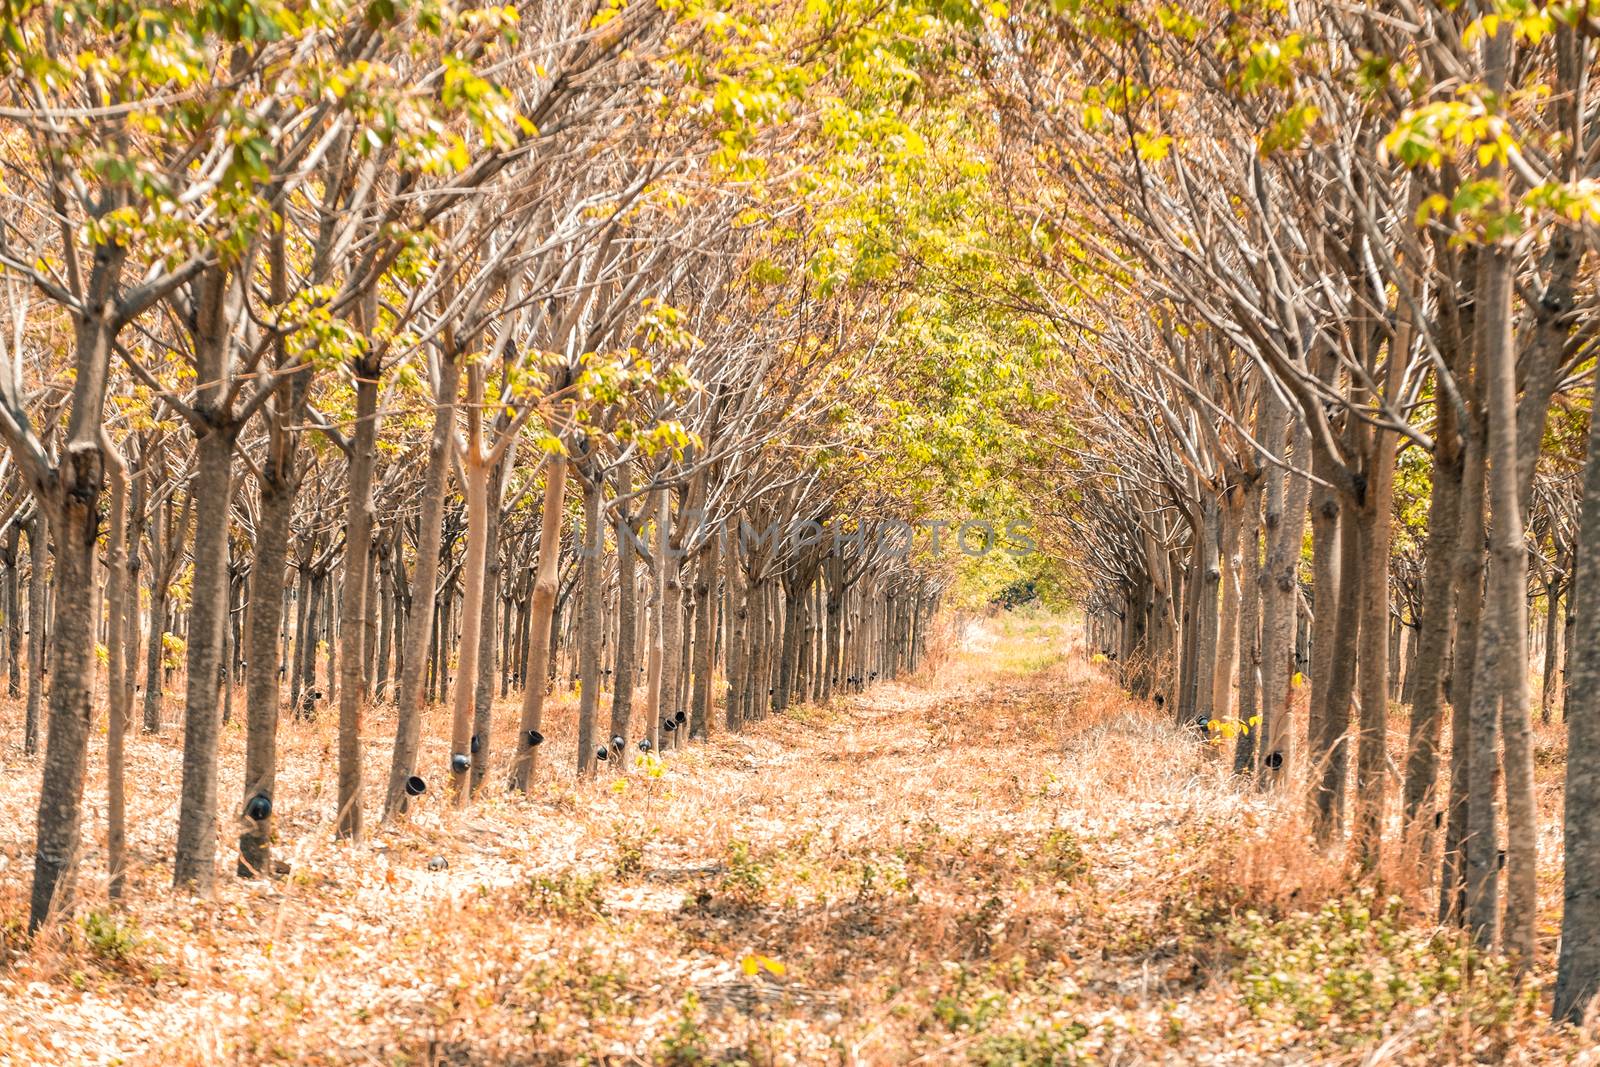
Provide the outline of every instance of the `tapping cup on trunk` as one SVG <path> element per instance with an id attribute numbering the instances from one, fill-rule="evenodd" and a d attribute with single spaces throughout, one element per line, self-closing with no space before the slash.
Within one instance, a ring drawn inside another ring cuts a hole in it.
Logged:
<path id="1" fill-rule="evenodd" d="M 272 805 L 270 797 L 263 793 L 257 793 L 248 800 L 245 806 L 245 814 L 252 820 L 258 822 L 264 821 L 271 815 Z"/>

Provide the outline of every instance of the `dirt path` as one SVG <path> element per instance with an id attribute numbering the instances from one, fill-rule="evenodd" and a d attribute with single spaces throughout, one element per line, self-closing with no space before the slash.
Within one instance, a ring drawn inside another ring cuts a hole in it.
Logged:
<path id="1" fill-rule="evenodd" d="M 335 845 L 315 822 L 285 825 L 292 875 L 261 886 L 224 878 L 214 903 L 174 899 L 164 891 L 160 827 L 140 845 L 151 866 L 137 875 L 130 919 L 97 919 L 62 944 L 15 953 L 0 974 L 0 1063 L 816 1063 L 1323 1062 L 1305 1029 L 1239 994 L 1239 951 L 1216 924 L 1223 884 L 1245 886 L 1266 905 L 1316 889 L 1316 871 L 1280 871 L 1253 830 L 1271 811 L 1231 786 L 1195 743 L 1128 702 L 1070 647 L 1068 627 L 1054 620 L 1011 618 L 967 628 L 937 674 L 818 709 L 804 709 L 590 787 L 553 772 L 532 802 L 492 793 L 464 814 L 429 806 L 406 830 L 382 830 L 356 849 Z M 314 796 L 323 732 L 312 728 L 288 747 L 291 787 Z M 26 884 L 15 856 L 26 831 L 8 826 L 3 888 L 13 944 Z M 172 759 L 171 742 L 141 740 L 137 760 Z M 552 744 L 563 765 L 571 745 L 569 708 Z M 1388 1004 L 1377 1025 L 1402 1032 L 1409 1016 Z"/>

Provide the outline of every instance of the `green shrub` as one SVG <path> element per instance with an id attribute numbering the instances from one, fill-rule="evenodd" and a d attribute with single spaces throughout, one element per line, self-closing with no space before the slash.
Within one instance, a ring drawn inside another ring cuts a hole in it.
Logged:
<path id="1" fill-rule="evenodd" d="M 133 959 L 143 942 L 133 921 L 120 919 L 108 911 L 92 910 L 82 920 L 85 942 L 94 954 L 104 960 L 116 963 L 125 963 Z"/>
<path id="2" fill-rule="evenodd" d="M 559 918 L 569 918 L 586 915 L 597 916 L 603 914 L 603 877 L 598 874 L 577 874 L 567 870 L 554 875 L 534 877 L 530 885 L 528 901 L 530 909 Z"/>

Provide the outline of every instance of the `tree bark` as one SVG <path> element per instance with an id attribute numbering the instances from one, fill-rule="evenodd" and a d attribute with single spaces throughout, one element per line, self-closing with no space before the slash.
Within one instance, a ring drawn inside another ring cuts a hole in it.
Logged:
<path id="1" fill-rule="evenodd" d="M 527 791 L 536 760 L 536 747 L 542 740 L 541 728 L 550 662 L 549 647 L 552 618 L 558 593 L 561 525 L 568 462 L 561 454 L 551 455 L 546 472 L 538 557 L 530 611 L 529 661 L 526 677 L 516 759 L 512 767 L 511 786 L 522 793 Z"/>
<path id="2" fill-rule="evenodd" d="M 23 693 L 21 663 L 22 621 L 19 573 L 21 560 L 20 553 L 21 524 L 13 522 L 7 529 L 4 543 L 0 548 L 5 564 L 5 581 L 3 593 L 5 602 L 5 652 L 7 668 L 7 693 L 11 699 L 20 699 Z"/>
<path id="3" fill-rule="evenodd" d="M 373 504 L 372 493 L 380 368 L 375 357 L 365 355 L 355 363 L 356 404 L 349 462 L 345 553 L 339 615 L 338 690 L 339 721 L 336 837 L 359 841 L 363 832 L 361 742 L 364 695 L 364 656 L 367 616 L 365 602 L 369 559 L 372 549 Z M 369 324 L 373 316 L 369 313 L 365 317 Z"/>
<path id="4" fill-rule="evenodd" d="M 1563 832 L 1563 910 L 1553 1017 L 1581 1024 L 1600 987 L 1600 419 L 1591 419 L 1587 458 L 1584 471 L 1581 527 L 1576 547 L 1570 596 L 1575 630 L 1569 643 L 1570 685 L 1566 713 L 1568 739 Z"/>
<path id="5" fill-rule="evenodd" d="M 602 595 L 605 555 L 605 541 L 601 513 L 602 484 L 597 464 L 592 460 L 579 466 L 582 501 L 582 520 L 578 618 L 579 699 L 577 769 L 580 776 L 592 775 L 596 771 L 597 749 L 609 752 L 609 745 L 596 738 L 596 721 L 599 693 L 603 638 Z"/>
<path id="6" fill-rule="evenodd" d="M 1431 864 L 1436 840 L 1433 812 L 1437 802 L 1438 761 L 1444 709 L 1443 685 L 1454 626 L 1455 584 L 1461 513 L 1461 493 L 1464 461 L 1454 404 L 1441 404 L 1435 434 L 1434 465 L 1416 656 L 1408 671 L 1414 680 L 1415 698 L 1412 704 L 1403 792 L 1403 815 L 1407 836 L 1414 841 L 1421 864 Z"/>
<path id="7" fill-rule="evenodd" d="M 50 522 L 44 506 L 39 506 L 28 527 L 30 555 L 28 650 L 29 667 L 24 729 L 24 753 L 30 755 L 37 753 L 39 726 L 45 695 L 45 648 L 48 595 L 47 577 L 49 532 Z"/>
<path id="8" fill-rule="evenodd" d="M 473 746 L 472 732 L 482 626 L 489 537 L 489 464 L 484 448 L 481 420 L 481 406 L 483 394 L 482 366 L 468 368 L 468 436 L 462 455 L 468 521 L 466 555 L 462 568 L 463 588 L 460 643 L 453 696 L 451 778 L 452 797 L 457 808 L 465 805 L 469 795 Z"/>
<path id="9" fill-rule="evenodd" d="M 128 478 L 126 465 L 107 438 L 103 443 L 110 486 L 110 523 L 107 542 L 108 579 L 106 599 L 109 616 L 107 631 L 108 690 L 107 763 L 107 843 L 108 895 L 113 901 L 122 897 L 125 883 L 126 853 L 125 736 L 130 716 L 130 695 L 123 681 L 127 666 L 123 646 L 126 635 L 126 618 L 130 610 L 128 591 L 127 497 Z"/>
<path id="10" fill-rule="evenodd" d="M 1266 509 L 1267 558 L 1262 577 L 1262 747 L 1259 759 L 1262 786 L 1271 787 L 1281 784 L 1295 763 L 1292 707 L 1295 642 L 1301 554 L 1312 484 L 1303 477 L 1287 472 L 1271 472 Z M 1291 435 L 1290 455 L 1295 463 L 1304 463 L 1310 448 L 1309 433 L 1298 419 Z M 1314 543 L 1314 562 L 1323 564 L 1316 580 L 1327 581 L 1334 546 L 1326 545 L 1320 556 Z"/>
<path id="11" fill-rule="evenodd" d="M 435 600 L 441 549 L 445 483 L 454 445 L 454 424 L 461 372 L 461 361 L 447 356 L 438 362 L 438 382 L 429 452 L 422 490 L 418 523 L 416 564 L 411 579 L 411 609 L 406 615 L 400 656 L 395 739 L 385 797 L 384 820 L 390 820 L 405 812 L 408 797 L 406 783 L 416 770 L 430 645 L 434 638 L 437 607 Z"/>
<path id="12" fill-rule="evenodd" d="M 184 752 L 178 835 L 174 867 L 175 885 L 209 897 L 214 884 L 217 837 L 217 747 L 220 728 L 219 673 L 223 667 L 223 630 L 227 614 L 227 533 L 231 513 L 233 436 L 230 429 L 216 426 L 199 441 L 194 493 L 196 498 L 191 612 L 189 628 L 184 729 Z"/>
<path id="13" fill-rule="evenodd" d="M 696 642 L 692 651 L 694 683 L 690 715 L 691 737 L 698 740 L 707 740 L 711 732 L 711 718 L 714 705 L 714 646 L 716 638 L 716 600 L 720 568 L 720 535 L 712 533 L 696 567 Z"/>
<path id="14" fill-rule="evenodd" d="M 637 618 L 636 532 L 630 518 L 628 497 L 632 494 L 631 460 L 625 458 L 620 463 L 616 474 L 618 499 L 615 532 L 618 557 L 618 631 L 615 662 L 616 672 L 610 723 L 612 737 L 622 737 L 625 742 L 631 737 L 631 718 L 636 669 L 635 661 Z M 626 750 L 617 762 L 619 771 L 625 768 Z"/>

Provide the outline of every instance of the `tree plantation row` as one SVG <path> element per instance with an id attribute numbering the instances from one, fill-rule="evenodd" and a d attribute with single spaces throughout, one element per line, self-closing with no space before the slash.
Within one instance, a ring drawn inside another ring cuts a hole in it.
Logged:
<path id="1" fill-rule="evenodd" d="M 1600 131 L 1593 89 L 1600 15 L 1588 0 L 1105 2 L 1101 0 L 575 0 L 505 7 L 266 0 L 147 10 L 74 3 L 17 6 L 0 29 L 0 282 L 6 286 L 0 364 L 0 552 L 7 683 L 28 708 L 19 744 L 43 746 L 31 926 L 70 909 L 83 845 L 85 761 L 107 761 L 109 890 L 123 893 L 126 732 L 183 728 L 174 882 L 205 893 L 240 818 L 239 874 L 270 872 L 279 719 L 337 720 L 333 823 L 347 839 L 429 797 L 467 805 L 486 784 L 528 794 L 554 694 L 576 692 L 580 776 L 916 668 L 939 609 L 1045 598 L 1081 609 L 1094 652 L 1121 684 L 1216 751 L 1229 783 L 1308 819 L 1313 847 L 1372 883 L 1426 884 L 1429 914 L 1480 954 L 1503 953 L 1521 978 L 1542 974 L 1541 889 L 1562 881 L 1555 1015 L 1582 1022 L 1600 983 L 1600 461 L 1593 412 Z M 249 734 L 240 795 L 219 796 L 218 734 L 236 716 Z M 423 765 L 425 706 L 449 704 L 448 765 Z M 393 724 L 388 775 L 361 781 L 362 739 Z M 952 544 L 971 521 L 992 532 L 980 554 Z M 521 703 L 514 734 L 490 728 L 500 700 Z"/>
<path id="2" fill-rule="evenodd" d="M 225 829 L 238 824 L 238 875 L 270 874 L 279 716 L 337 716 L 334 820 L 340 837 L 359 838 L 372 815 L 396 820 L 428 790 L 465 805 L 491 774 L 526 793 L 538 764 L 548 692 L 578 690 L 578 774 L 584 775 L 915 668 L 946 577 L 872 535 L 877 510 L 843 463 L 866 464 L 872 413 L 844 383 L 865 369 L 888 303 L 806 264 L 833 239 L 828 167 L 846 167 L 844 150 L 761 125 L 750 109 L 793 106 L 796 121 L 817 120 L 837 83 L 870 74 L 839 59 L 790 62 L 769 100 L 726 99 L 732 85 L 776 76 L 740 12 L 576 0 L 512 8 L 204 4 L 163 10 L 24 4 L 5 26 L 1 249 L 6 301 L 0 376 L 0 541 L 7 686 L 26 703 L 23 749 L 43 748 L 30 926 L 73 908 L 81 852 L 86 760 L 105 758 L 109 895 L 124 893 L 127 781 L 126 733 L 181 728 L 183 759 L 173 879 L 181 889 L 209 893 Z M 238 716 L 247 732 L 243 795 L 219 796 L 218 730 Z M 359 752 L 378 708 L 394 732 L 388 780 L 363 782 Z M 451 705 L 448 766 L 418 762 L 425 703 Z M 857 16 L 810 25 L 838 50 L 869 30 Z M 522 709 L 515 737 L 490 731 L 492 701 L 515 695 Z M 810 206 L 761 176 L 769 168 L 809 175 Z M 796 93 L 816 87 L 808 115 Z"/>
<path id="3" fill-rule="evenodd" d="M 1540 823 L 1536 801 L 1533 679 L 1540 678 L 1539 716 L 1566 715 L 1564 886 L 1556 1014 L 1580 1020 L 1600 985 L 1600 439 L 1591 435 L 1596 314 L 1592 246 L 1596 218 L 1595 14 L 1588 5 L 1406 3 L 1247 5 L 1214 22 L 1197 9 L 1072 5 L 1051 34 L 1011 38 L 1024 57 L 1008 86 L 1041 210 L 1032 242 L 1055 283 L 1027 282 L 1016 294 L 1066 338 L 1069 416 L 1057 432 L 1065 456 L 1048 464 L 1074 487 L 1071 506 L 1054 513 L 1089 572 L 1090 638 L 1128 686 L 1211 739 L 1263 787 L 1303 790 L 1319 848 L 1345 841 L 1363 869 L 1376 870 L 1386 848 L 1438 888 L 1438 918 L 1531 967 L 1537 946 Z"/>

